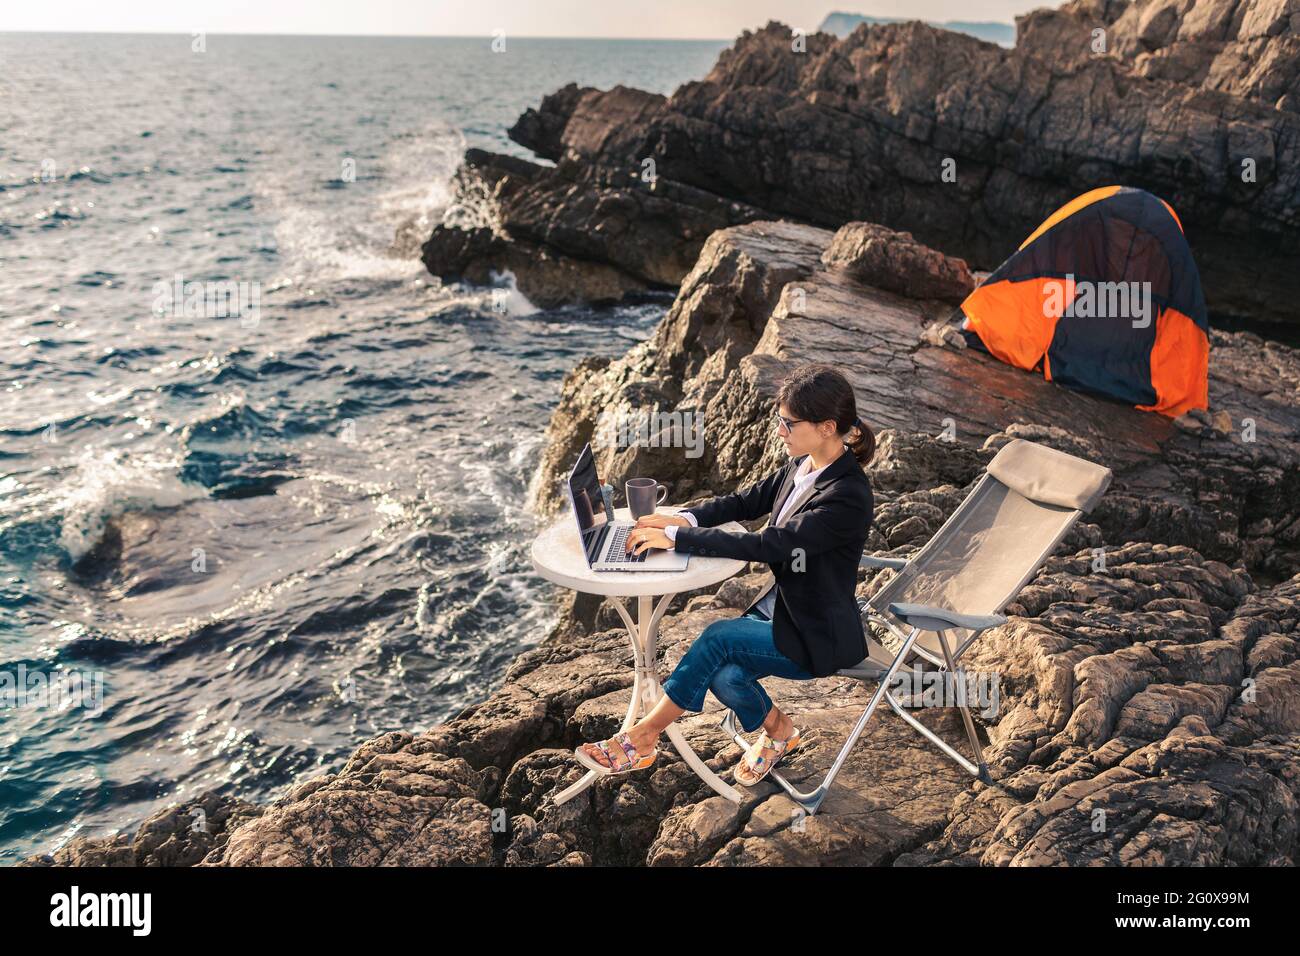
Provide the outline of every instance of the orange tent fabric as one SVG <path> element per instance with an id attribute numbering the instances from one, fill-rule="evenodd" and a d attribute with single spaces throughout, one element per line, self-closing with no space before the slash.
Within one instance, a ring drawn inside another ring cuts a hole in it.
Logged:
<path id="1" fill-rule="evenodd" d="M 1140 189 L 1110 185 L 1083 194 L 1053 213 L 961 306 L 968 339 L 1002 361 L 1029 370 L 1041 369 L 1046 378 L 1067 386 L 1119 399 L 1174 418 L 1190 409 L 1208 407 L 1209 326 L 1199 274 L 1176 213 L 1166 202 Z"/>

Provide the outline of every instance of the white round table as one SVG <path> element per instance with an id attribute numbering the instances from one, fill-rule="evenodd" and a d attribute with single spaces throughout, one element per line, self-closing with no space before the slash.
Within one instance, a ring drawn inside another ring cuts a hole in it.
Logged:
<path id="1" fill-rule="evenodd" d="M 568 508 L 560 519 L 540 533 L 531 547 L 531 560 L 538 574 L 549 581 L 580 592 L 607 596 L 618 612 L 628 632 L 634 655 L 634 678 L 631 699 L 621 730 L 625 731 L 656 705 L 662 693 L 655 666 L 659 623 L 671 599 L 679 593 L 718 584 L 742 570 L 747 562 L 740 560 L 692 555 L 686 570 L 667 572 L 629 571 L 592 571 L 584 555 L 576 522 Z M 715 791 L 738 804 L 741 794 L 716 775 L 692 749 L 675 723 L 666 728 L 666 736 L 691 769 Z M 588 788 L 601 775 L 589 770 L 581 779 L 557 795 L 554 802 L 560 805 Z M 636 621 L 629 614 L 621 597 L 637 597 Z M 747 529 L 734 522 L 719 527 L 724 530 L 742 532 Z M 618 520 L 632 520 L 627 508 L 616 509 Z M 662 512 L 671 513 L 677 509 L 661 505 Z"/>

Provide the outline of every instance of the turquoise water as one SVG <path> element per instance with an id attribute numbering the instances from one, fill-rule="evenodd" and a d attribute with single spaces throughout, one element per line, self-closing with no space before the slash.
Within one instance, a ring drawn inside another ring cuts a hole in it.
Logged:
<path id="1" fill-rule="evenodd" d="M 563 374 L 586 353 L 617 353 L 648 334 L 666 306 L 661 299 L 613 309 L 534 310 L 516 293 L 500 311 L 488 290 L 442 286 L 419 266 L 417 247 L 447 206 L 449 176 L 469 145 L 524 154 L 503 132 L 525 108 L 568 81 L 666 91 L 709 70 L 721 42 L 511 40 L 506 54 L 492 54 L 487 40 L 209 37 L 201 54 L 185 36 L 0 35 L 0 861 L 11 862 L 76 836 L 131 828 L 159 806 L 214 787 L 265 800 L 299 777 L 337 766 L 363 738 L 392 729 L 421 731 L 488 693 L 517 651 L 538 639 L 549 621 L 549 588 L 532 574 L 525 555 L 534 520 L 519 508 Z M 158 295 L 180 282 L 243 285 L 242 315 L 159 308 Z M 20 677 L 63 687 L 78 677 L 82 693 L 6 698 Z"/>

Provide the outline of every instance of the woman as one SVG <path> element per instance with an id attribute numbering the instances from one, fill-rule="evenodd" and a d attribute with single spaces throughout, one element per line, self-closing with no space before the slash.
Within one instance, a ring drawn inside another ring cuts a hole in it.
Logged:
<path id="1" fill-rule="evenodd" d="M 855 595 L 857 572 L 873 514 L 873 495 L 864 467 L 875 452 L 875 437 L 858 416 L 852 387 L 841 373 L 828 365 L 805 365 L 794 370 L 780 386 L 775 426 L 791 460 L 760 483 L 738 493 L 716 498 L 674 515 L 646 515 L 627 538 L 630 551 L 657 548 L 768 563 L 776 581 L 738 618 L 714 622 L 703 631 L 663 685 L 664 695 L 653 710 L 625 733 L 577 748 L 574 755 L 585 767 L 608 775 L 650 767 L 657 756 L 657 739 L 664 729 L 685 711 L 701 711 L 706 690 L 735 712 L 745 731 L 763 730 L 735 767 L 735 781 L 749 787 L 759 782 L 800 739 L 791 719 L 774 705 L 757 680 L 771 676 L 801 680 L 829 675 L 866 658 L 866 646 Z M 772 514 L 766 528 L 756 533 L 730 533 L 713 527 L 730 521 L 755 519 Z"/>

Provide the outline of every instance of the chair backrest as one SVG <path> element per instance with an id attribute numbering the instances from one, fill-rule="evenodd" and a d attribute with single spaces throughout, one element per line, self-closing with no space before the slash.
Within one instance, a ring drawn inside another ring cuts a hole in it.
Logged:
<path id="1" fill-rule="evenodd" d="M 906 567 L 871 599 L 872 608 L 904 632 L 908 629 L 887 611 L 891 602 L 922 603 L 966 614 L 999 614 L 1035 574 L 1082 514 L 1090 511 L 1105 492 L 1113 476 L 1109 469 L 1039 444 L 1017 439 L 1002 447 L 968 497 Z M 931 656 L 941 659 L 942 651 L 934 634 L 922 634 L 916 642 Z M 956 628 L 949 639 L 950 648 L 961 646 L 970 632 Z"/>

